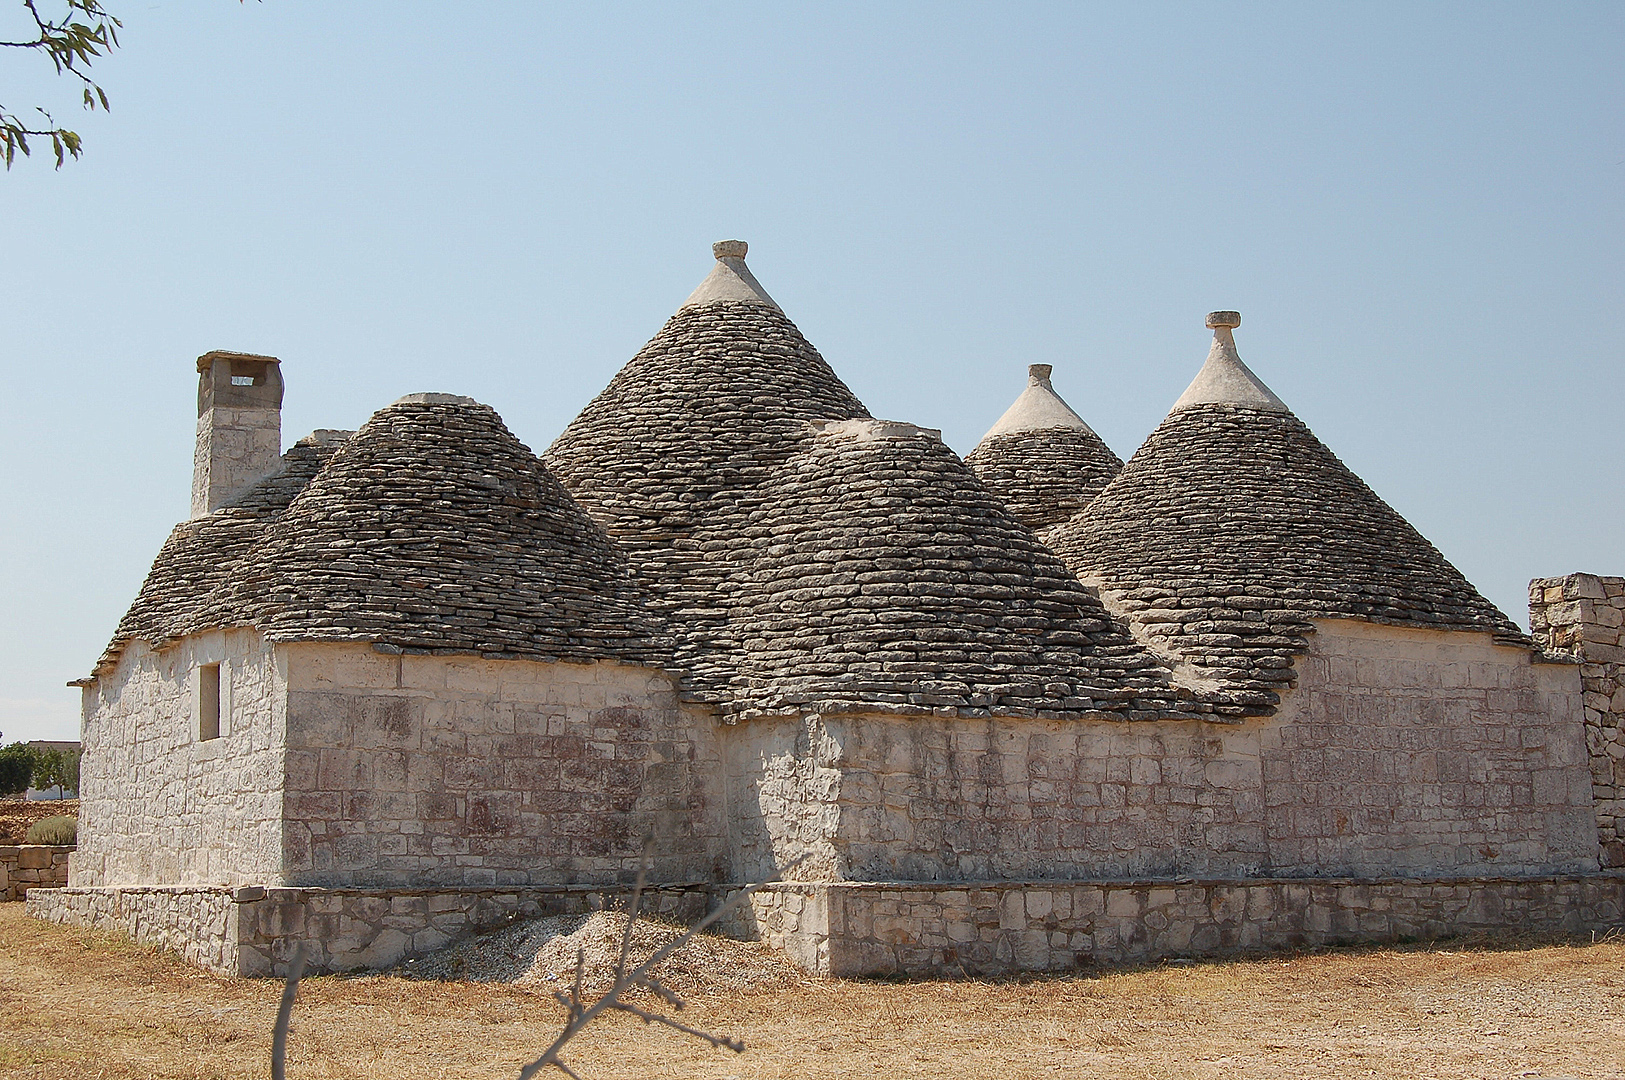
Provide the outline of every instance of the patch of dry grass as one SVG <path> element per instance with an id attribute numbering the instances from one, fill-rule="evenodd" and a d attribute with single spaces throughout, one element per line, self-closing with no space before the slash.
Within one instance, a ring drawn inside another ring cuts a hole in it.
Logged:
<path id="1" fill-rule="evenodd" d="M 1625 1077 L 1625 944 L 1611 941 L 1490 950 L 1455 948 L 1351 952 L 1240 962 L 1169 966 L 1097 976 L 1010 982 L 879 983 L 813 980 L 785 989 L 698 997 L 684 1018 L 699 1026 L 743 1037 L 751 1050 L 740 1057 L 618 1015 L 604 1022 L 565 1058 L 587 1080 L 663 1076 L 756 1078 L 1109 1076 L 1114 1078 L 1353 1077 Z M 40 925 L 23 917 L 21 904 L 0 904 L 0 1076 L 45 1078 L 264 1077 L 279 983 L 217 978 L 111 935 Z M 289 1078 L 420 1077 L 511 1077 L 558 1032 L 563 1011 L 549 999 L 511 986 L 366 978 L 313 978 L 302 986 L 290 1042 Z"/>

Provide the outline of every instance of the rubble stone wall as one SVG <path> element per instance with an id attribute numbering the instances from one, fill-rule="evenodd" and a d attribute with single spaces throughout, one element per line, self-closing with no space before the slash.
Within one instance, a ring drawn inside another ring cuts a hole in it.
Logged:
<path id="1" fill-rule="evenodd" d="M 200 633 L 158 652 L 135 640 L 123 651 L 116 670 L 84 688 L 78 845 L 71 874 L 74 885 L 231 884 L 276 880 L 281 871 L 284 674 L 271 647 L 253 630 Z M 197 715 L 198 666 L 220 664 L 220 738 L 200 740 Z"/>
<path id="2" fill-rule="evenodd" d="M 1530 585 L 1531 633 L 1547 651 L 1573 657 L 1579 664 L 1584 700 L 1584 724 L 1600 848 L 1604 867 L 1625 867 L 1625 578 L 1575 574 L 1535 580 Z"/>
<path id="3" fill-rule="evenodd" d="M 644 836 L 654 836 L 653 881 L 728 880 L 726 829 L 715 721 L 680 708 L 671 677 L 656 669 L 604 661 L 584 664 L 385 654 L 363 644 L 285 645 L 289 674 L 285 876 L 266 882 L 311 886 L 474 886 L 614 883 L 635 876 Z"/>
<path id="4" fill-rule="evenodd" d="M 0 845 L 0 902 L 21 900 L 26 889 L 37 887 L 63 887 L 68 881 L 69 857 L 75 849 L 72 845 L 30 845 Z"/>
<path id="5" fill-rule="evenodd" d="M 950 717 L 826 716 L 751 720 L 728 731 L 729 781 L 738 876 L 755 879 L 799 856 L 811 857 L 790 876 L 804 880 L 902 881 L 1151 876 L 1542 874 L 1595 870 L 1597 846 L 1573 665 L 1533 663 L 1529 650 L 1497 645 L 1488 634 L 1428 631 L 1324 619 L 1299 663 L 1299 682 L 1275 717 L 1232 726 L 1188 721 L 1139 722 Z"/>

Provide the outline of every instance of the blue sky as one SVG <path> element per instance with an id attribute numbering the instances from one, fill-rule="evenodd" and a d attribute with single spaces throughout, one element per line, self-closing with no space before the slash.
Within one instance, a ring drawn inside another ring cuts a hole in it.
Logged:
<path id="1" fill-rule="evenodd" d="M 1577 570 L 1625 575 L 1620 409 L 1625 378 L 1625 8 L 1618 4 L 571 5 L 106 0 L 124 21 L 123 48 L 95 69 L 114 111 L 88 116 L 38 58 L 0 55 L 0 102 L 13 111 L 44 104 L 86 138 L 85 158 L 54 172 L 43 153 L 1 175 L 0 343 L 0 727 L 5 739 L 76 736 L 78 694 L 62 684 L 88 672 L 170 528 L 188 513 L 197 354 L 219 347 L 281 356 L 286 379 L 285 443 L 316 427 L 352 427 L 402 393 L 447 390 L 487 401 L 539 452 L 709 271 L 711 240 L 744 237 L 758 278 L 876 415 L 936 427 L 964 454 L 1022 388 L 1027 363 L 1055 364 L 1055 386 L 1125 459 L 1160 420 L 1206 356 L 1206 311 L 1240 309 L 1240 354 L 1315 432 L 1515 619 L 1524 620 L 1527 579 Z M 0 37 L 27 32 L 20 2 L 0 0 Z"/>

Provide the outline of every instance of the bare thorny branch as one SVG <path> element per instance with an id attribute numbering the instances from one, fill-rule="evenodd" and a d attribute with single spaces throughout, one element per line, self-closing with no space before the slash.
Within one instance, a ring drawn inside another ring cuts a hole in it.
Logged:
<path id="1" fill-rule="evenodd" d="M 645 963 L 627 971 L 631 939 L 639 912 L 653 844 L 646 841 L 630 900 L 612 987 L 592 1005 L 586 1005 L 583 998 L 585 951 L 579 950 L 574 981 L 569 994 L 555 991 L 554 996 L 567 1010 L 566 1026 L 542 1055 L 522 1068 L 518 1080 L 530 1080 L 549 1065 L 573 1080 L 582 1079 L 558 1057 L 565 1045 L 607 1009 L 634 1014 L 648 1024 L 659 1024 L 706 1041 L 716 1047 L 743 1053 L 746 1048 L 741 1040 L 713 1034 L 621 1000 L 622 994 L 634 987 L 644 987 L 679 1011 L 687 1006 L 681 998 L 649 974 L 664 959 L 684 946 L 696 935 L 743 905 L 755 892 L 779 878 L 775 876 L 743 888 L 680 936 L 656 951 Z M 271 1071 L 273 1080 L 284 1080 L 285 1051 L 292 1007 L 305 964 L 304 946 L 300 944 L 291 960 L 273 1035 Z M 783 869 L 788 872 L 804 860 L 796 859 Z"/>
<path id="2" fill-rule="evenodd" d="M 118 47 L 117 30 L 123 23 L 103 8 L 99 0 L 66 0 L 67 10 L 56 20 L 41 16 L 34 0 L 21 0 L 35 22 L 38 36 L 24 41 L 0 41 L 0 47 L 44 52 L 59 74 L 70 74 L 82 81 L 82 105 L 88 110 L 109 109 L 107 94 L 85 72 L 96 59 Z M 82 140 L 76 132 L 58 126 L 45 109 L 35 109 L 44 119 L 45 127 L 33 128 L 0 105 L 0 157 L 9 171 L 18 150 L 26 157 L 31 153 L 27 137 L 49 137 L 59 169 L 67 156 L 80 157 Z"/>

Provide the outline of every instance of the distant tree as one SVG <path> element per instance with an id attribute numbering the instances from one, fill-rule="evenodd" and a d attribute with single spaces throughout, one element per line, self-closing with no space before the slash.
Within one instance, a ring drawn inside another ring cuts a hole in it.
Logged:
<path id="1" fill-rule="evenodd" d="M 37 752 L 25 743 L 18 742 L 0 749 L 0 797 L 23 793 L 29 788 L 33 774 Z"/>
<path id="2" fill-rule="evenodd" d="M 75 76 L 81 83 L 83 108 L 108 110 L 107 94 L 86 73 L 94 61 L 118 46 L 116 31 L 123 23 L 104 9 L 100 0 L 63 0 L 66 9 L 55 19 L 41 16 L 34 0 L 22 0 L 37 28 L 37 36 L 20 41 L 0 41 L 0 48 L 21 49 L 43 54 L 54 65 L 57 73 Z M 40 107 L 33 110 L 43 117 L 43 126 L 33 127 L 0 105 L 0 157 L 9 171 L 17 152 L 30 156 L 29 137 L 50 138 L 59 169 L 68 155 L 77 159 L 81 153 L 81 137 L 74 131 L 56 125 L 50 113 Z"/>
<path id="3" fill-rule="evenodd" d="M 35 761 L 31 786 L 38 790 L 56 788 L 59 797 L 64 796 L 67 790 L 77 790 L 80 755 L 78 751 L 62 749 L 35 749 Z"/>
<path id="4" fill-rule="evenodd" d="M 38 749 L 34 749 L 34 779 L 30 785 L 39 791 L 55 787 L 58 799 L 71 791 L 77 791 L 80 784 L 80 755 L 77 750 Z"/>

